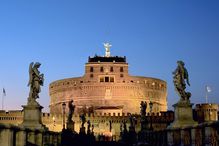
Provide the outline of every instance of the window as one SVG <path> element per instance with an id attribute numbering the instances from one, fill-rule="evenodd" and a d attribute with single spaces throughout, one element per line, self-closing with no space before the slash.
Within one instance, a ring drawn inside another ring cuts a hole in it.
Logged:
<path id="1" fill-rule="evenodd" d="M 93 78 L 93 74 L 90 74 L 90 78 Z"/>
<path id="2" fill-rule="evenodd" d="M 109 82 L 109 77 L 105 77 L 105 82 Z"/>
<path id="3" fill-rule="evenodd" d="M 102 76 L 99 78 L 99 82 L 109 82 L 113 83 L 114 81 L 114 76 Z"/>
<path id="4" fill-rule="evenodd" d="M 104 82 L 104 77 L 100 77 L 100 82 Z"/>
<path id="5" fill-rule="evenodd" d="M 122 66 L 121 68 L 120 66 L 120 72 L 123 72 L 124 71 Z"/>
<path id="6" fill-rule="evenodd" d="M 120 77 L 124 77 L 124 75 L 122 74 L 120 74 Z"/>
<path id="7" fill-rule="evenodd" d="M 110 67 L 110 72 L 113 72 L 113 67 Z"/>
<path id="8" fill-rule="evenodd" d="M 114 82 L 114 77 L 110 77 L 110 82 Z"/>
<path id="9" fill-rule="evenodd" d="M 102 66 L 100 69 L 100 72 L 103 72 L 104 70 Z"/>
<path id="10" fill-rule="evenodd" d="M 93 72 L 94 71 L 93 67 L 90 67 L 90 72 Z"/>

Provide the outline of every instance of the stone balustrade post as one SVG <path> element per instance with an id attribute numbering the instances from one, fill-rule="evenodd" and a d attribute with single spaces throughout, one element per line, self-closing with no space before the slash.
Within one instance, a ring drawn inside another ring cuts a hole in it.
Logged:
<path id="1" fill-rule="evenodd" d="M 21 131 L 17 131 L 16 136 L 16 146 L 25 146 L 27 141 L 27 137 L 26 132 L 25 130 L 19 130 Z"/>
<path id="2" fill-rule="evenodd" d="M 196 142 L 196 134 L 197 136 L 196 131 L 197 129 L 196 128 L 192 128 L 191 131 L 191 145 L 194 146 L 195 146 Z"/>
<path id="3" fill-rule="evenodd" d="M 181 131 L 181 145 L 191 145 L 191 134 L 190 129 L 183 129 L 179 130 Z"/>
<path id="4" fill-rule="evenodd" d="M 205 145 L 208 146 L 217 146 L 218 145 L 217 138 L 218 136 L 216 128 L 212 127 L 207 127 L 209 126 L 205 127 Z"/>
<path id="5" fill-rule="evenodd" d="M 27 140 L 28 139 L 27 141 L 30 143 L 35 144 L 36 144 L 36 140 L 35 133 L 34 131 L 32 131 L 28 132 Z"/>
<path id="6" fill-rule="evenodd" d="M 172 130 L 168 130 L 167 133 L 167 138 L 168 146 L 172 146 L 174 144 L 173 141 L 173 131 Z"/>
<path id="7" fill-rule="evenodd" d="M 0 146 L 13 146 L 14 140 L 14 133 L 13 135 L 14 130 L 13 132 L 10 128 L 3 128 L 5 129 L 0 129 Z"/>
<path id="8" fill-rule="evenodd" d="M 35 133 L 36 140 L 35 141 L 37 146 L 43 146 L 43 135 L 41 131 L 39 131 Z"/>

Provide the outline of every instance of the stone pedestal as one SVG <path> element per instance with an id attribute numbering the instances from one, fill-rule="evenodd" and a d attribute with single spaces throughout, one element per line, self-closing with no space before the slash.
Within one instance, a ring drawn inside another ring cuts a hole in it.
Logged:
<path id="1" fill-rule="evenodd" d="M 192 126 L 197 124 L 198 123 L 194 121 L 193 118 L 192 105 L 194 105 L 187 101 L 186 102 L 180 101 L 179 102 L 173 105 L 174 109 L 174 122 L 170 124 L 171 125 L 167 127 L 170 128 L 181 128 L 187 126 Z"/>
<path id="2" fill-rule="evenodd" d="M 73 121 L 68 121 L 67 124 L 67 129 L 70 129 L 68 130 L 74 131 L 74 126 L 75 122 Z"/>
<path id="3" fill-rule="evenodd" d="M 42 113 L 41 111 L 43 107 L 39 105 L 36 101 L 32 101 L 30 102 L 27 103 L 29 104 L 21 106 L 23 107 L 24 116 L 23 114 L 23 122 L 20 126 L 24 127 L 25 128 L 35 129 L 42 130 L 46 130 L 47 128 L 42 123 Z"/>

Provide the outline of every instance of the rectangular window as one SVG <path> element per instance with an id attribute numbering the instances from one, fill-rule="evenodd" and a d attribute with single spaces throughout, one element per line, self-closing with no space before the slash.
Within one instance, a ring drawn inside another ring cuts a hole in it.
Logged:
<path id="1" fill-rule="evenodd" d="M 103 72 L 104 70 L 102 66 L 100 69 L 100 72 Z"/>
<path id="2" fill-rule="evenodd" d="M 110 82 L 114 82 L 114 77 L 110 77 Z"/>
<path id="3" fill-rule="evenodd" d="M 93 72 L 94 71 L 93 67 L 90 67 L 90 72 Z"/>
<path id="4" fill-rule="evenodd" d="M 113 72 L 113 67 L 110 67 L 110 72 Z"/>
<path id="5" fill-rule="evenodd" d="M 100 82 L 104 82 L 104 77 L 100 77 Z"/>
<path id="6" fill-rule="evenodd" d="M 121 68 L 120 66 L 120 72 L 123 72 L 124 71 L 122 66 Z"/>
<path id="7" fill-rule="evenodd" d="M 105 77 L 105 82 L 109 82 L 109 77 Z"/>

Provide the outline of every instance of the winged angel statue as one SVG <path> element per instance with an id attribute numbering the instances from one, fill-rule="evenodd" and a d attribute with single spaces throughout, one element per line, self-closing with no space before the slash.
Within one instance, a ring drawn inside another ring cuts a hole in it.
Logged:
<path id="1" fill-rule="evenodd" d="M 190 87 L 189 78 L 189 76 L 187 71 L 185 67 L 183 66 L 185 65 L 183 61 L 177 61 L 178 66 L 177 67 L 175 71 L 173 73 L 174 77 L 173 75 L 173 80 L 175 87 L 175 89 L 181 98 L 180 100 L 183 101 L 189 101 L 190 96 L 191 98 L 191 93 L 185 91 L 186 87 L 186 83 L 187 83 Z M 186 81 L 185 83 L 185 79 Z"/>
<path id="2" fill-rule="evenodd" d="M 41 64 L 38 62 L 35 63 L 35 65 L 33 61 L 31 64 L 30 62 L 29 69 L 29 79 L 28 86 L 30 86 L 30 90 L 29 97 L 30 99 L 34 99 L 39 98 L 39 94 L 41 90 L 41 87 L 39 86 L 43 86 L 44 80 L 44 74 L 40 74 L 40 71 L 37 69 L 39 68 Z"/>

